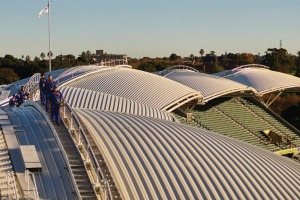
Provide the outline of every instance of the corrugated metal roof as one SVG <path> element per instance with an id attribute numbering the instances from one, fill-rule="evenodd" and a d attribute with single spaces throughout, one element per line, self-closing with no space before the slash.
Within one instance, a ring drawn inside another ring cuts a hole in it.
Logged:
<path id="1" fill-rule="evenodd" d="M 18 108 L 8 108 L 7 112 L 9 113 L 11 123 L 14 125 L 15 133 L 19 141 L 20 145 L 34 145 L 38 154 L 38 157 L 41 163 L 42 167 L 41 172 L 35 172 L 35 179 L 38 189 L 39 197 L 45 199 L 76 199 L 76 195 L 74 187 L 69 174 L 66 170 L 66 162 L 63 157 L 57 141 L 54 136 L 51 129 L 45 120 L 45 118 L 35 109 L 26 107 Z"/>
<path id="2" fill-rule="evenodd" d="M 68 80 L 73 78 L 90 72 L 99 70 L 104 69 L 104 67 L 100 67 L 95 65 L 88 65 L 86 66 L 80 66 L 74 67 L 67 69 L 61 73 L 57 76 L 55 77 L 55 81 L 61 83 Z"/>
<path id="3" fill-rule="evenodd" d="M 189 70 L 181 69 L 177 69 L 169 71 L 165 76 L 165 77 L 180 83 L 201 92 L 206 102 L 212 99 L 222 96 L 230 94 L 237 94 L 241 96 L 252 94 L 253 95 L 259 93 L 253 88 L 224 78 L 212 75 L 196 72 Z"/>
<path id="4" fill-rule="evenodd" d="M 70 81 L 62 85 L 63 86 L 74 87 L 96 91 L 133 100 L 152 107 L 163 110 L 169 110 L 171 106 L 174 109 L 187 101 L 189 101 L 204 98 L 199 92 L 174 81 L 149 73 L 137 70 L 126 68 L 112 68 L 108 70 L 96 72 Z"/>
<path id="5" fill-rule="evenodd" d="M 222 72 L 215 74 L 215 75 L 223 77 L 240 83 L 254 88 L 261 94 L 265 94 L 277 91 L 286 90 L 300 91 L 300 78 L 287 74 L 275 71 L 269 70 L 268 67 L 259 65 L 245 65 L 228 71 Z"/>
<path id="6" fill-rule="evenodd" d="M 85 89 L 69 87 L 63 87 L 65 86 L 59 88 L 63 95 L 65 99 L 72 108 L 81 108 L 90 109 L 103 110 L 117 112 L 126 113 L 151 117 L 173 121 L 173 117 L 170 113 L 161 111 L 159 109 L 148 106 L 132 100 L 112 95 L 94 91 Z"/>
<path id="7" fill-rule="evenodd" d="M 249 199 L 263 199 L 276 200 L 281 199 L 300 200 L 300 164 L 288 158 L 283 157 L 240 141 L 205 130 L 166 121 L 122 114 L 83 109 L 74 109 L 94 138 L 100 151 L 101 151 L 123 199 L 228 199 L 232 200 Z"/>

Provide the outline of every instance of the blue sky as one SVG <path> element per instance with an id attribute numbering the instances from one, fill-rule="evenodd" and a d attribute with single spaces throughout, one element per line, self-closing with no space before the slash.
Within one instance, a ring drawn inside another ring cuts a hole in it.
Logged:
<path id="1" fill-rule="evenodd" d="M 279 41 L 282 40 L 283 46 L 289 53 L 296 54 L 300 49 L 300 28 L 299 24 L 300 14 L 300 0 L 253 0 L 249 1 L 241 0 L 205 0 L 153 0 L 149 1 L 135 0 L 90 0 L 86 1 L 80 0 L 51 0 L 51 28 L 52 50 L 54 55 L 70 53 L 77 56 L 83 51 L 89 50 L 94 53 L 96 49 L 103 49 L 109 53 L 125 53 L 132 57 L 163 57 L 175 53 L 182 56 L 199 55 L 199 51 L 202 47 L 206 53 L 213 51 L 220 55 L 226 52 L 238 53 L 247 52 L 255 54 L 259 53 L 263 54 L 268 48 L 279 48 Z M 9 53 L 20 59 L 21 55 L 39 56 L 41 52 L 48 52 L 47 14 L 38 19 L 38 12 L 47 5 L 47 0 L 11 0 L 7 1 L 1 0 L 0 5 L 0 58 Z"/>

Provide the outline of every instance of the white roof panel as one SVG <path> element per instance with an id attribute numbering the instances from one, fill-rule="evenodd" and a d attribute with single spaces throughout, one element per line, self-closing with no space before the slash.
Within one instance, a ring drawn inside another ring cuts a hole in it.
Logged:
<path id="1" fill-rule="evenodd" d="M 112 95 L 94 91 L 85 89 L 69 87 L 61 86 L 60 91 L 62 92 L 65 99 L 72 108 L 79 108 L 90 109 L 111 111 L 116 112 L 127 113 L 137 115 L 139 115 L 172 121 L 174 120 L 171 114 L 167 112 L 161 111 L 159 109 L 151 107 L 135 101 L 128 99 Z"/>
<path id="2" fill-rule="evenodd" d="M 261 94 L 265 94 L 277 91 L 300 91 L 300 78 L 287 74 L 275 71 L 269 70 L 268 67 L 259 65 L 245 65 L 228 71 L 222 72 L 215 74 L 215 75 L 223 77 L 240 83 L 254 88 Z"/>
<path id="3" fill-rule="evenodd" d="M 74 109 L 94 139 L 99 149 L 102 154 L 123 199 L 228 199 L 232 200 L 249 199 L 263 199 L 276 200 L 281 199 L 300 200 L 300 164 L 288 158 L 282 157 L 270 152 L 231 138 L 205 130 L 172 122 L 145 117 L 83 109 Z"/>
<path id="4" fill-rule="evenodd" d="M 180 83 L 201 92 L 206 102 L 212 99 L 222 96 L 232 94 L 238 95 L 240 96 L 257 94 L 257 92 L 254 88 L 220 77 L 212 75 L 181 69 L 182 70 L 173 70 L 166 74 L 165 77 Z"/>
<path id="5" fill-rule="evenodd" d="M 176 82 L 157 75 L 137 70 L 126 68 L 112 68 L 109 70 L 101 71 L 97 71 L 78 78 L 70 81 L 62 85 L 63 86 L 86 89 L 98 92 L 109 94 L 139 102 L 145 105 L 162 110 L 171 110 L 190 101 L 202 99 L 203 97 L 200 92 Z"/>

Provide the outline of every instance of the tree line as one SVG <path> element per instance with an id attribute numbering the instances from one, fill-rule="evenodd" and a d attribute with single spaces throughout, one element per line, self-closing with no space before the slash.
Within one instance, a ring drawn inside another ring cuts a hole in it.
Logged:
<path id="1" fill-rule="evenodd" d="M 282 48 L 278 49 L 274 48 L 270 48 L 265 51 L 264 55 L 259 54 L 255 55 L 248 53 L 225 53 L 221 55 L 216 55 L 215 51 L 210 51 L 206 54 L 204 49 L 200 49 L 197 55 L 191 54 L 187 57 L 182 57 L 174 53 L 167 57 L 159 58 L 152 58 L 146 57 L 139 59 L 133 58 L 129 59 L 129 64 L 137 69 L 150 72 L 160 71 L 177 64 L 183 64 L 193 66 L 206 66 L 212 68 L 210 72 L 212 73 L 234 68 L 241 65 L 250 64 L 262 64 L 268 66 L 272 70 L 295 75 L 300 77 L 300 50 L 297 55 L 290 54 L 287 50 Z M 35 73 L 39 72 L 40 73 L 48 71 L 49 65 L 48 55 L 42 53 L 37 57 L 32 58 L 29 56 L 17 58 L 11 55 L 5 55 L 4 57 L 0 57 L 0 85 L 11 83 L 24 78 L 29 77 Z M 76 57 L 71 54 L 63 55 L 59 55 L 52 59 L 52 70 L 76 66 L 87 65 L 93 62 L 90 51 L 84 51 L 82 54 Z"/>
<path id="2" fill-rule="evenodd" d="M 45 53 L 41 53 L 39 57 L 36 56 L 33 60 L 30 56 L 16 58 L 12 55 L 7 54 L 3 57 L 0 57 L 0 85 L 4 84 L 8 84 L 16 81 L 20 79 L 26 78 L 31 76 L 35 73 L 40 73 L 47 72 L 49 68 L 49 59 L 47 54 L 47 59 Z M 52 59 L 51 60 L 52 70 L 54 70 L 76 66 L 86 65 L 90 63 L 90 59 L 91 53 L 88 51 L 83 53 L 76 58 L 73 54 L 63 55 L 59 55 Z"/>
<path id="3" fill-rule="evenodd" d="M 164 69 L 175 64 L 184 64 L 194 66 L 204 65 L 212 68 L 210 72 L 214 73 L 229 69 L 232 69 L 239 66 L 249 64 L 262 64 L 268 66 L 272 70 L 291 74 L 300 77 L 300 50 L 297 55 L 290 54 L 287 50 L 282 48 L 278 49 L 274 48 L 268 48 L 264 55 L 259 54 L 255 55 L 248 53 L 225 53 L 221 55 L 216 55 L 215 51 L 211 51 L 205 54 L 204 49 L 200 49 L 198 55 L 191 54 L 187 57 L 182 57 L 174 53 L 172 53 L 169 57 L 159 58 L 152 58 L 145 57 L 141 59 L 131 59 L 130 64 L 135 68 L 146 71 L 150 72 L 159 71 Z"/>

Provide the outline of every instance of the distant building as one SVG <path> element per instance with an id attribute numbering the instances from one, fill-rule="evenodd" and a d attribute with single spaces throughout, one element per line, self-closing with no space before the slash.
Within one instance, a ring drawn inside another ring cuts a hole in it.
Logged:
<path id="1" fill-rule="evenodd" d="M 96 54 L 92 54 L 91 56 L 91 60 L 92 60 L 97 63 L 98 63 L 114 60 L 126 60 L 127 62 L 127 55 L 125 54 L 108 54 L 103 50 L 96 50 Z"/>

